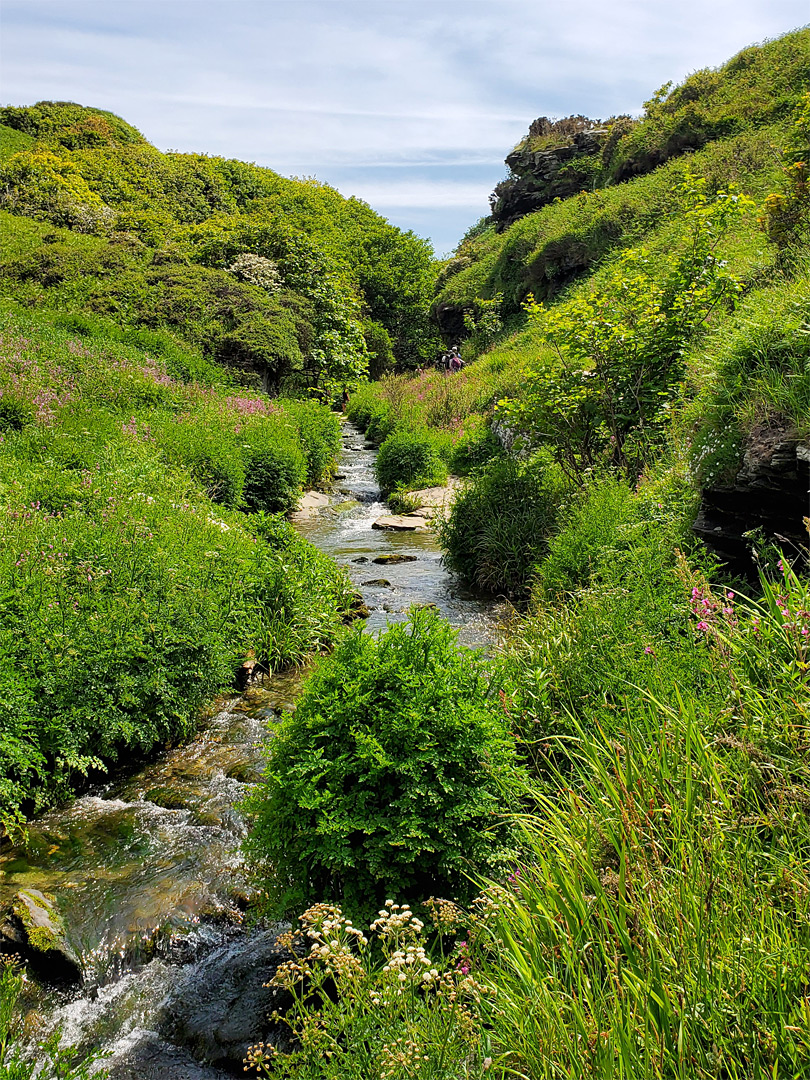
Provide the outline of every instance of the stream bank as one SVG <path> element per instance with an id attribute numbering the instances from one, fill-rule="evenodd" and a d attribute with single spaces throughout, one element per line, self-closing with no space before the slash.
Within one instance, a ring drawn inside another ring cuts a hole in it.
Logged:
<path id="1" fill-rule="evenodd" d="M 104 1049 L 111 1056 L 101 1064 L 115 1080 L 219 1080 L 240 1074 L 247 1045 L 270 1037 L 271 991 L 264 987 L 279 959 L 275 944 L 278 926 L 245 926 L 251 892 L 239 848 L 247 827 L 237 808 L 247 785 L 261 776 L 263 748 L 280 713 L 292 708 L 305 673 L 298 670 L 274 675 L 243 694 L 223 699 L 192 739 L 125 777 L 119 777 L 32 824 L 28 846 L 0 852 L 0 904 L 4 910 L 20 889 L 36 889 L 53 896 L 84 977 L 80 987 L 27 984 L 27 1036 L 32 1044 L 60 1024 L 66 1041 L 85 1051 Z M 471 646 L 491 643 L 502 610 L 460 588 L 444 568 L 433 531 L 404 532 L 375 529 L 373 523 L 386 513 L 373 472 L 375 452 L 348 423 L 335 490 L 295 521 L 298 531 L 346 569 L 369 609 L 366 631 L 377 634 L 389 622 L 404 621 L 412 604 L 431 604 L 458 629 L 461 642 Z"/>

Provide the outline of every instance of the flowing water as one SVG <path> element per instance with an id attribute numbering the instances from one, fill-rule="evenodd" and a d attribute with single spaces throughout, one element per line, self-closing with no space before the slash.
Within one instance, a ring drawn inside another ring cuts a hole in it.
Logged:
<path id="1" fill-rule="evenodd" d="M 268 1036 L 269 991 L 263 986 L 275 956 L 273 927 L 245 926 L 244 913 L 252 897 L 238 848 L 246 829 L 237 807 L 247 785 L 261 775 L 262 749 L 279 715 L 293 707 L 303 673 L 280 673 L 242 695 L 221 700 L 201 726 L 194 739 L 31 824 L 27 846 L 0 850 L 0 908 L 5 909 L 19 888 L 35 888 L 54 895 L 85 976 L 81 990 L 47 988 L 32 980 L 27 986 L 27 1036 L 32 1044 L 60 1024 L 66 1041 L 110 1055 L 101 1064 L 117 1080 L 216 1080 L 241 1073 L 245 1046 Z M 387 513 L 373 475 L 374 451 L 348 423 L 338 476 L 328 507 L 295 523 L 302 534 L 346 568 L 371 611 L 365 629 L 376 633 L 389 622 L 404 620 L 411 604 L 434 604 L 456 628 L 464 645 L 487 645 L 503 612 L 494 605 L 463 591 L 444 568 L 433 532 L 390 532 L 372 528 L 374 521 Z M 376 564 L 374 560 L 394 555 L 403 561 Z"/>

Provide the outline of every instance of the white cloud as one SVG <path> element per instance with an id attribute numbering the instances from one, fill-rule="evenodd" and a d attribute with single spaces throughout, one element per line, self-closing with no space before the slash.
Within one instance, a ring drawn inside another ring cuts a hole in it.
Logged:
<path id="1" fill-rule="evenodd" d="M 367 202 L 373 207 L 383 211 L 388 208 L 422 208 L 463 207 L 478 211 L 478 216 L 488 211 L 486 193 L 482 199 L 483 188 L 481 183 L 448 180 L 432 182 L 428 180 L 407 180 L 381 183 L 367 182 L 341 183 L 337 185 L 344 194 L 353 195 Z"/>
<path id="2" fill-rule="evenodd" d="M 632 113 L 662 83 L 700 67 L 717 65 L 750 42 L 783 32 L 807 20 L 806 0 L 612 0 L 361 0 L 3 0 L 2 98 L 20 105 L 44 98 L 80 101 L 116 111 L 160 147 L 202 151 L 257 161 L 289 174 L 314 174 L 347 191 L 346 169 L 356 192 L 377 207 L 413 208 L 413 221 L 434 221 L 437 208 L 486 207 L 486 195 L 503 171 L 502 159 L 536 115 Z"/>

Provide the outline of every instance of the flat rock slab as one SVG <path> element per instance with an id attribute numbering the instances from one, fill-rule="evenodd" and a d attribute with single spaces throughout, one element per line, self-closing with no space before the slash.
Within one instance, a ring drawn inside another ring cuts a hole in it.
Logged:
<path id="1" fill-rule="evenodd" d="M 424 531 L 427 527 L 426 517 L 414 515 L 391 515 L 379 519 L 372 523 L 372 529 L 395 531 Z"/>
<path id="2" fill-rule="evenodd" d="M 381 578 L 372 579 L 362 582 L 363 587 L 369 586 L 386 587 L 390 587 L 391 583 L 387 579 Z"/>
<path id="3" fill-rule="evenodd" d="M 376 557 L 372 560 L 373 563 L 383 565 L 389 565 L 401 563 L 417 561 L 417 556 L 398 554 L 387 554 Z M 361 561 L 359 558 L 352 561 L 358 562 Z M 364 558 L 362 561 L 369 561 Z"/>
<path id="4" fill-rule="evenodd" d="M 410 516 L 428 519 L 442 517 L 447 518 L 462 482 L 459 478 L 450 476 L 447 485 L 414 490 L 405 493 L 404 497 L 418 504 L 418 508 L 412 511 Z"/>
<path id="5" fill-rule="evenodd" d="M 304 520 L 318 514 L 329 505 L 329 496 L 325 493 L 313 491 L 307 491 L 301 496 L 295 510 L 291 515 L 291 520 Z"/>

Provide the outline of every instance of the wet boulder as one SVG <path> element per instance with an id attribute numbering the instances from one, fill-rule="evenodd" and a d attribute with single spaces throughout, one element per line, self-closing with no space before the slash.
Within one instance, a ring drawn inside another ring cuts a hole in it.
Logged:
<path id="1" fill-rule="evenodd" d="M 394 553 L 392 554 L 387 554 L 376 557 L 372 560 L 373 564 L 388 565 L 417 561 L 417 556 Z"/>
<path id="2" fill-rule="evenodd" d="M 175 1047 L 161 1039 L 154 1032 L 145 1032 L 135 1043 L 106 1063 L 111 1080 L 222 1080 L 224 1075 L 221 1071 L 199 1063 L 186 1050 Z"/>
<path id="3" fill-rule="evenodd" d="M 27 888 L 19 891 L 3 915 L 0 924 L 0 951 L 7 954 L 17 954 L 29 967 L 33 974 L 44 982 L 62 984 L 80 983 L 83 975 L 80 961 L 68 940 L 65 925 L 56 905 L 54 897 L 37 889 Z"/>
<path id="4" fill-rule="evenodd" d="M 174 1044 L 188 1049 L 197 1061 L 241 1074 L 248 1047 L 258 1042 L 278 1042 L 279 1028 L 268 1018 L 274 1009 L 283 1009 L 289 1002 L 289 996 L 266 986 L 281 962 L 290 957 L 289 952 L 277 944 L 277 931 L 265 930 L 248 935 L 211 954 L 189 972 L 186 980 L 181 981 L 165 1004 L 165 1017 L 160 1034 Z"/>

